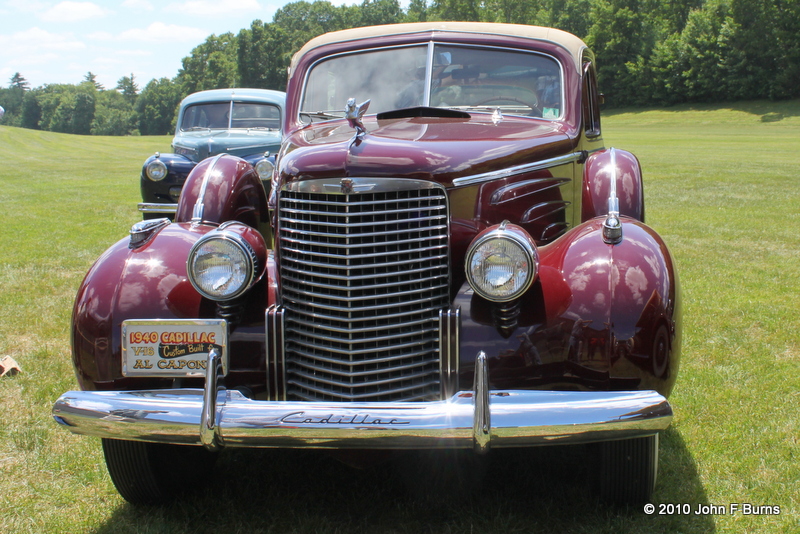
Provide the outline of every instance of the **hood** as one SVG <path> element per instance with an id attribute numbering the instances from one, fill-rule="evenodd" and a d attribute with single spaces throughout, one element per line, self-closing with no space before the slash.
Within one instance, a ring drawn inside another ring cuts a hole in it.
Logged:
<path id="1" fill-rule="evenodd" d="M 332 121 L 312 124 L 295 132 L 288 138 L 278 162 L 282 182 L 319 178 L 342 177 L 396 177 L 432 180 L 449 187 L 455 178 L 488 172 L 568 154 L 575 149 L 576 143 L 559 122 L 508 117 L 494 123 L 490 114 L 474 114 L 469 118 L 451 118 L 411 117 L 381 120 L 370 116 L 363 122 L 367 133 L 357 138 L 354 129 L 345 121 Z"/>
<path id="2" fill-rule="evenodd" d="M 174 152 L 185 156 L 193 161 L 198 162 L 204 159 L 221 153 L 225 153 L 241 157 L 257 153 L 269 152 L 274 153 L 279 150 L 281 142 L 281 133 L 276 130 L 252 130 L 217 130 L 197 132 L 184 132 L 180 135 L 175 137 L 172 144 Z"/>

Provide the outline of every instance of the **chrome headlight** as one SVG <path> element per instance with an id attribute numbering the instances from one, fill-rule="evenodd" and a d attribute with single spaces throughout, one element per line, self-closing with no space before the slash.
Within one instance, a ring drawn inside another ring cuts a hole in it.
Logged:
<path id="1" fill-rule="evenodd" d="M 225 231 L 221 229 L 210 232 L 198 240 L 192 248 L 187 259 L 187 272 L 190 282 L 201 295 L 214 301 L 229 301 L 241 295 L 250 288 L 256 280 L 256 274 L 259 269 L 258 258 L 252 246 L 238 233 Z"/>
<path id="2" fill-rule="evenodd" d="M 507 302 L 520 297 L 530 286 L 537 275 L 538 267 L 538 253 L 532 240 L 522 228 L 506 222 L 481 234 L 472 242 L 465 259 L 465 265 L 467 280 L 473 290 L 487 300 L 498 302 Z"/>
<path id="3" fill-rule="evenodd" d="M 261 180 L 270 180 L 274 169 L 274 165 L 270 160 L 265 157 L 261 160 L 255 165 L 255 169 L 258 175 Z"/>
<path id="4" fill-rule="evenodd" d="M 148 178 L 153 181 L 161 181 L 167 176 L 168 172 L 167 167 L 161 160 L 157 158 L 147 164 L 145 171 Z"/>

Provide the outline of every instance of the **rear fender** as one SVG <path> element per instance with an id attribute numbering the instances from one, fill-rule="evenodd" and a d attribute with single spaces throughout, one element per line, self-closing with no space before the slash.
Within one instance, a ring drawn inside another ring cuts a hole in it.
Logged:
<path id="1" fill-rule="evenodd" d="M 609 209 L 608 199 L 612 194 L 612 180 L 615 181 L 615 190 L 616 196 L 619 200 L 619 215 L 630 217 L 641 222 L 645 222 L 645 211 L 643 191 L 641 166 L 638 160 L 632 153 L 622 150 L 612 148 L 591 154 L 587 160 L 584 169 L 581 220 L 585 222 L 595 217 L 608 215 Z"/>

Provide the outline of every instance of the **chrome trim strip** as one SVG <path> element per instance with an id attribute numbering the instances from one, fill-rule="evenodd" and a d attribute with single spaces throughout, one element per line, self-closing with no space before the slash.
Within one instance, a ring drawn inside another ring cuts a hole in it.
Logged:
<path id="1" fill-rule="evenodd" d="M 473 434 L 476 452 L 483 453 L 488 452 L 491 436 L 491 414 L 489 393 L 488 368 L 486 354 L 480 350 L 475 362 L 474 381 L 473 389 L 474 393 L 474 407 L 475 411 L 473 421 Z"/>
<path id="2" fill-rule="evenodd" d="M 210 163 L 205 172 L 203 178 L 200 191 L 193 209 L 191 222 L 194 224 L 198 224 L 202 222 L 204 211 L 204 202 L 203 202 L 210 179 L 213 171 L 220 158 L 226 154 L 222 153 L 215 156 L 213 161 Z"/>
<path id="3" fill-rule="evenodd" d="M 571 178 L 563 178 L 550 177 L 546 178 L 537 178 L 520 182 L 516 182 L 499 188 L 490 196 L 490 205 L 497 205 L 516 200 L 532 195 L 540 193 L 547 190 L 560 187 L 571 182 Z M 508 193 L 531 186 L 540 184 L 547 184 L 545 187 L 537 188 L 517 196 L 512 196 L 511 198 L 503 199 L 501 198 Z"/>
<path id="4" fill-rule="evenodd" d="M 485 173 L 457 178 L 453 179 L 453 185 L 457 187 L 476 184 L 536 171 L 574 162 L 579 160 L 583 157 L 583 153 L 577 152 L 532 163 L 525 164 Z"/>
<path id="5" fill-rule="evenodd" d="M 461 309 L 459 307 L 440 310 L 440 367 L 441 399 L 447 399 L 453 396 L 458 390 L 459 358 L 460 347 Z"/>
<path id="6" fill-rule="evenodd" d="M 286 400 L 285 393 L 284 372 L 285 366 L 284 339 L 284 313 L 285 309 L 281 306 L 272 305 L 266 310 L 265 328 L 266 332 L 267 368 L 267 390 L 268 398 L 272 400 Z"/>
<path id="7" fill-rule="evenodd" d="M 140 203 L 137 205 L 138 211 L 145 213 L 169 214 L 173 214 L 177 212 L 177 203 Z"/>
<path id="8" fill-rule="evenodd" d="M 219 443 L 227 447 L 345 448 L 366 449 L 407 449 L 448 447 L 469 449 L 475 446 L 475 394 L 469 391 L 462 391 L 443 401 L 419 402 L 277 402 L 249 400 L 236 390 L 222 390 L 218 396 L 216 409 Z M 672 409 L 664 397 L 653 391 L 594 392 L 495 390 L 485 395 L 490 399 L 486 421 L 492 424 L 482 436 L 487 437 L 492 448 L 529 446 L 553 443 L 581 443 L 646 436 L 665 429 L 672 420 Z M 204 393 L 202 389 L 135 391 L 70 391 L 61 396 L 53 408 L 54 419 L 74 433 L 109 438 L 198 445 L 203 443 L 199 434 Z"/>
<path id="9" fill-rule="evenodd" d="M 328 195 L 346 194 L 357 195 L 362 192 L 358 190 L 358 186 L 367 185 L 373 186 L 367 193 L 397 191 L 427 190 L 440 188 L 438 183 L 429 181 L 414 179 L 388 178 L 376 178 L 348 177 L 352 182 L 353 191 L 349 193 L 343 193 L 340 186 L 341 178 L 325 178 L 292 182 L 284 185 L 283 189 L 294 192 L 305 193 L 319 193 L 321 188 L 325 188 L 324 193 Z M 374 202 L 362 202 L 361 205 L 372 205 Z M 442 198 L 446 195 L 436 197 L 425 197 L 426 200 L 430 198 Z M 317 204 L 313 200 L 311 204 Z M 347 204 L 352 204 L 349 200 Z"/>
<path id="10" fill-rule="evenodd" d="M 622 240 L 623 236 L 623 231 L 619 216 L 619 201 L 617 193 L 618 168 L 616 162 L 616 150 L 612 147 L 610 150 L 611 162 L 610 160 L 611 174 L 609 188 L 608 209 L 607 217 L 604 222 L 602 232 L 605 243 L 613 245 L 619 244 Z"/>

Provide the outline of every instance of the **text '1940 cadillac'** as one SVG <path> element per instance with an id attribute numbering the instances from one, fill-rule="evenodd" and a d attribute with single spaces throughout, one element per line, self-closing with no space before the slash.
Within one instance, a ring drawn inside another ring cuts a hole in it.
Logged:
<path id="1" fill-rule="evenodd" d="M 579 38 L 559 30 L 517 25 L 435 22 L 364 28 L 326 34 L 309 42 L 294 57 L 289 70 L 283 140 L 269 188 L 246 161 L 225 153 L 204 160 L 193 169 L 181 193 L 174 220 L 143 220 L 96 261 L 79 290 L 73 312 L 72 351 L 80 391 L 65 392 L 53 407 L 56 420 L 75 433 L 101 437 L 110 476 L 123 497 L 134 503 L 158 502 L 225 447 L 315 448 L 333 451 L 381 450 L 521 448 L 549 444 L 596 443 L 601 496 L 629 502 L 647 500 L 655 485 L 659 433 L 671 423 L 672 410 L 667 398 L 677 378 L 681 337 L 679 283 L 672 258 L 661 238 L 646 224 L 639 161 L 629 152 L 603 146 L 594 56 Z"/>

